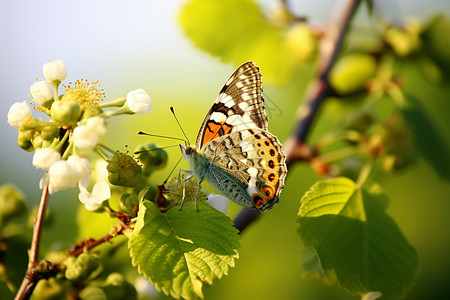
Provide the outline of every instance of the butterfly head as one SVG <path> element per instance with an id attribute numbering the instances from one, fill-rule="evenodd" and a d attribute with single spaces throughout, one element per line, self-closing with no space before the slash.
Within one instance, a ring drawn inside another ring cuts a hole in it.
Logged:
<path id="1" fill-rule="evenodd" d="M 183 145 L 180 144 L 180 149 L 182 153 L 183 157 L 187 159 L 187 158 L 191 157 L 194 152 L 194 148 L 191 146 L 187 145 L 187 144 L 183 146 Z"/>

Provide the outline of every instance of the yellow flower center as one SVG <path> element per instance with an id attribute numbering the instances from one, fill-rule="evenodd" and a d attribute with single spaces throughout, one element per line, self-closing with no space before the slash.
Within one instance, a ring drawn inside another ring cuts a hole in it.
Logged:
<path id="1" fill-rule="evenodd" d="M 104 90 L 100 89 L 100 85 L 98 81 L 88 82 L 86 79 L 77 80 L 72 86 L 71 81 L 68 86 L 62 84 L 67 94 L 64 96 L 73 101 L 76 101 L 81 107 L 83 111 L 90 108 L 98 107 L 98 103 L 104 98 L 105 94 Z"/>

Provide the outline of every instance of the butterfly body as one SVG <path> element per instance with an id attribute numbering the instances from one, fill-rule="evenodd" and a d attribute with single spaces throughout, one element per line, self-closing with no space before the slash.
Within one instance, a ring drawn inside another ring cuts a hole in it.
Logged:
<path id="1" fill-rule="evenodd" d="M 240 66 L 225 84 L 215 102 L 206 116 L 200 129 L 195 147 L 181 147 L 183 155 L 190 161 L 191 169 L 199 179 L 199 183 L 205 180 L 227 197 L 237 203 L 248 208 L 263 211 L 269 209 L 278 202 L 281 191 L 284 185 L 284 179 L 287 172 L 285 161 L 286 157 L 281 144 L 275 136 L 268 131 L 267 124 L 267 119 L 264 107 L 264 101 L 261 95 L 262 90 L 261 75 L 258 67 L 252 62 L 247 62 Z"/>

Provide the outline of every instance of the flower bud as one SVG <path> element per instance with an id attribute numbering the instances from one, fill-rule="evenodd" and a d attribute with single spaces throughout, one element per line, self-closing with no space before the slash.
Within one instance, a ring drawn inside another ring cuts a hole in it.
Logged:
<path id="1" fill-rule="evenodd" d="M 61 160 L 61 154 L 57 151 L 51 148 L 39 148 L 41 149 L 37 149 L 33 157 L 32 163 L 36 168 L 40 168 L 44 170 L 49 170 L 50 167 L 55 163 L 60 160 Z"/>
<path id="2" fill-rule="evenodd" d="M 64 288 L 60 280 L 51 277 L 48 279 L 41 279 L 36 286 L 33 295 L 36 295 L 38 299 L 43 300 L 53 300 L 64 299 L 66 293 Z"/>
<path id="3" fill-rule="evenodd" d="M 34 129 L 34 130 L 38 129 L 39 125 L 39 120 L 35 119 L 33 116 L 29 115 L 24 118 L 22 124 L 21 129 L 25 130 L 29 130 Z"/>
<path id="4" fill-rule="evenodd" d="M 132 157 L 128 155 L 122 153 L 116 152 L 108 164 L 107 168 L 109 172 L 108 179 L 111 184 L 116 185 L 130 187 L 136 186 L 142 182 L 142 169 Z"/>
<path id="5" fill-rule="evenodd" d="M 65 160 L 60 160 L 50 166 L 48 173 L 49 180 L 48 185 L 49 183 L 49 192 L 52 194 L 58 191 L 67 189 L 69 187 L 75 187 L 77 184 L 80 178 L 77 177 L 71 165 Z"/>
<path id="6" fill-rule="evenodd" d="M 137 299 L 137 293 L 135 287 L 127 281 L 125 279 L 123 275 L 119 273 L 111 273 L 106 279 L 102 286 L 101 286 L 103 290 L 107 296 L 107 299 L 129 299 L 133 300 Z"/>
<path id="7" fill-rule="evenodd" d="M 34 100 L 35 101 L 41 105 L 48 101 L 52 99 L 54 95 L 52 87 L 45 81 L 40 81 L 38 82 L 34 82 L 32 86 L 30 88 L 30 92 Z"/>
<path id="8" fill-rule="evenodd" d="M 12 185 L 6 184 L 0 186 L 0 218 L 3 222 L 9 219 L 20 216 L 26 212 L 25 197 L 23 193 L 19 189 Z"/>
<path id="9" fill-rule="evenodd" d="M 81 300 L 101 299 L 109 299 L 106 295 L 106 294 L 102 288 L 95 286 L 86 286 L 78 295 Z"/>
<path id="10" fill-rule="evenodd" d="M 65 276 L 68 280 L 73 281 L 80 281 L 85 279 L 100 266 L 100 262 L 99 258 L 89 253 L 84 253 L 80 254 L 77 258 L 72 257 L 66 260 L 66 267 Z"/>
<path id="11" fill-rule="evenodd" d="M 76 123 L 81 115 L 81 109 L 80 105 L 76 102 L 70 101 L 54 101 L 51 107 L 51 117 L 55 120 L 63 124 L 72 124 Z"/>
<path id="12" fill-rule="evenodd" d="M 34 149 L 42 148 L 44 140 L 42 138 L 40 134 L 40 133 L 35 131 L 32 139 L 31 140 L 32 146 L 33 144 Z"/>
<path id="13" fill-rule="evenodd" d="M 138 194 L 134 194 L 126 193 L 121 196 L 120 200 L 119 205 L 120 210 L 132 216 L 132 217 L 136 216 L 137 208 L 139 204 Z"/>
<path id="14" fill-rule="evenodd" d="M 73 132 L 72 140 L 78 152 L 83 153 L 83 156 L 87 156 L 98 143 L 101 136 L 105 134 L 107 130 L 106 129 L 105 120 L 101 117 L 93 117 L 88 119 L 85 125 L 81 125 L 76 127 Z"/>
<path id="15" fill-rule="evenodd" d="M 147 144 L 138 146 L 135 150 L 136 156 L 139 161 L 143 166 L 143 172 L 144 176 L 148 176 L 155 170 L 164 168 L 166 165 L 168 160 L 168 156 L 166 151 L 162 149 L 158 149 L 158 146 L 155 144 Z"/>
<path id="16" fill-rule="evenodd" d="M 141 88 L 136 90 L 135 90 L 128 93 L 126 99 L 126 104 L 131 111 L 135 113 L 144 114 L 150 112 L 151 108 L 152 108 L 151 99 L 149 95 Z"/>
<path id="17" fill-rule="evenodd" d="M 65 69 L 64 63 L 60 58 L 59 60 L 55 60 L 51 62 L 47 63 L 44 64 L 43 69 L 44 76 L 47 81 L 51 82 L 56 80 L 61 81 L 62 81 L 66 78 L 67 74 L 66 67 Z"/>
<path id="18" fill-rule="evenodd" d="M 92 167 L 91 163 L 88 159 L 75 155 L 73 155 L 69 157 L 67 161 L 71 168 L 73 174 L 77 180 L 78 181 L 83 181 L 83 183 L 87 182 L 86 186 L 88 185 L 90 178 L 90 176 L 92 171 Z"/>
<path id="19" fill-rule="evenodd" d="M 34 135 L 34 131 L 32 130 L 20 130 L 18 134 L 18 143 L 19 147 L 26 151 L 30 152 L 34 150 L 34 149 L 33 145 L 31 141 Z"/>
<path id="20" fill-rule="evenodd" d="M 375 58 L 367 54 L 353 54 L 342 57 L 331 70 L 328 78 L 331 85 L 337 93 L 343 95 L 362 90 L 367 81 L 375 76 L 377 68 L 377 64 Z"/>
<path id="21" fill-rule="evenodd" d="M 411 20 L 407 23 L 405 28 L 394 27 L 390 27 L 386 30 L 384 34 L 384 38 L 387 44 L 391 46 L 392 50 L 399 56 L 406 56 L 414 52 L 419 48 L 420 44 L 419 34 L 420 32 L 420 26 L 418 22 L 414 20 Z"/>
<path id="22" fill-rule="evenodd" d="M 26 101 L 22 101 L 24 102 L 17 102 L 13 104 L 10 108 L 7 117 L 8 119 L 8 123 L 12 126 L 18 129 L 20 129 L 22 125 L 25 118 L 32 115 L 31 109 L 30 108 Z"/>

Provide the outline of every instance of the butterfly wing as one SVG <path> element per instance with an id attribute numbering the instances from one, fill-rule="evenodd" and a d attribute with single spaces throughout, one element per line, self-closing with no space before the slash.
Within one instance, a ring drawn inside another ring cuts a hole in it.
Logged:
<path id="1" fill-rule="evenodd" d="M 250 129 L 255 128 L 268 130 L 267 119 L 264 108 L 264 101 L 261 95 L 262 91 L 262 77 L 258 66 L 252 62 L 246 62 L 239 67 L 230 77 L 223 87 L 213 105 L 207 114 L 200 129 L 196 142 L 196 148 L 200 150 L 203 146 L 212 140 L 229 133 L 244 129 Z"/>
<path id="2" fill-rule="evenodd" d="M 268 131 L 268 124 L 264 106 L 264 101 L 261 95 L 262 89 L 262 77 L 259 69 L 254 62 L 247 62 L 240 66 L 231 76 L 225 84 L 207 115 L 201 127 L 196 144 L 199 154 L 219 168 L 220 172 L 225 172 L 226 174 L 207 174 L 215 182 L 219 190 L 229 197 L 234 197 L 234 191 L 228 190 L 227 177 L 231 176 L 241 182 L 244 188 L 238 199 L 231 199 L 248 207 L 256 208 L 262 211 L 270 208 L 278 201 L 287 171 L 285 161 L 286 157 L 283 151 L 282 146 L 278 139 Z M 225 185 L 217 177 L 224 177 Z"/>
<path id="3" fill-rule="evenodd" d="M 271 208 L 274 204 L 278 203 L 280 194 L 284 186 L 284 182 L 287 172 L 287 168 L 285 163 L 286 157 L 283 151 L 281 143 L 274 135 L 267 131 L 260 129 L 243 129 L 228 134 L 207 143 L 202 149 L 201 154 L 206 157 L 223 171 L 231 175 L 247 186 L 246 191 L 248 195 L 249 207 L 255 207 L 261 211 Z"/>

